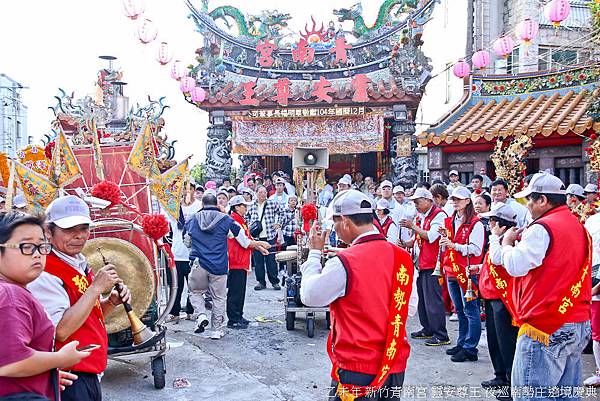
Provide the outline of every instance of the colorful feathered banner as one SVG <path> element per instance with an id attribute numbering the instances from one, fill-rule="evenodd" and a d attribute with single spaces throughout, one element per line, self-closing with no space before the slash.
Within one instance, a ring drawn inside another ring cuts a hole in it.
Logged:
<path id="1" fill-rule="evenodd" d="M 146 124 L 142 129 L 138 135 L 130 153 L 127 163 L 131 169 L 145 178 L 150 179 L 160 176 L 160 171 L 158 167 L 156 156 L 152 140 L 152 135 L 150 127 L 150 124 Z"/>
<path id="2" fill-rule="evenodd" d="M 36 172 L 24 165 L 16 161 L 14 162 L 15 175 L 18 180 L 23 191 L 28 204 L 37 212 L 43 212 L 47 207 L 58 195 L 58 188 L 44 176 Z"/>
<path id="3" fill-rule="evenodd" d="M 70 184 L 79 178 L 82 174 L 81 168 L 61 128 L 56 137 L 51 160 L 48 172 L 48 176 L 51 182 L 60 188 Z"/>
<path id="4" fill-rule="evenodd" d="M 171 168 L 161 175 L 152 179 L 150 186 L 151 192 L 155 196 L 167 213 L 169 213 L 176 221 L 179 217 L 181 196 L 188 166 L 188 158 L 182 162 Z"/>

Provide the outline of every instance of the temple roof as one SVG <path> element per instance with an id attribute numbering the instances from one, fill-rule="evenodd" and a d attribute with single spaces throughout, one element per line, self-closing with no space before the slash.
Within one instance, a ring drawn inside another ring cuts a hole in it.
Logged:
<path id="1" fill-rule="evenodd" d="M 580 135 L 591 129 L 600 130 L 600 123 L 595 123 L 586 112 L 592 93 L 600 91 L 600 68 L 580 68 L 549 74 L 526 75 L 505 77 L 474 77 L 470 86 L 468 98 L 457 111 L 447 116 L 428 130 L 418 135 L 418 142 L 424 146 L 448 145 L 455 143 L 495 141 L 496 138 L 514 135 L 542 136 L 547 137 L 555 133 L 562 136 L 571 133 Z"/>

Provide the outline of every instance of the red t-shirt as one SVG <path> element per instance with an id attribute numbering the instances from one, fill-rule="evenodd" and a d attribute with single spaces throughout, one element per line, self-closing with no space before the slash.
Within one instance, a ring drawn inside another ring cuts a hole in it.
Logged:
<path id="1" fill-rule="evenodd" d="M 53 350 L 55 329 L 42 305 L 34 298 L 30 292 L 21 286 L 0 280 L 0 329 L 2 346 L 0 348 L 0 366 L 5 366 L 32 357 L 34 350 L 49 352 Z M 54 391 L 51 379 L 51 375 L 49 371 L 30 377 L 18 378 L 0 377 L 0 396 L 21 392 L 33 392 L 54 400 Z"/>

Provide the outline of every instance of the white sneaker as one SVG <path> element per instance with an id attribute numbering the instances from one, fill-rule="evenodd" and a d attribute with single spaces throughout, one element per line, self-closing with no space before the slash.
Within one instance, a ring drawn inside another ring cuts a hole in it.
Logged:
<path id="1" fill-rule="evenodd" d="M 597 370 L 594 375 L 586 379 L 583 383 L 586 386 L 596 387 L 600 387 L 600 370 Z"/>
<path id="2" fill-rule="evenodd" d="M 202 313 L 198 315 L 197 320 L 196 327 L 194 332 L 199 334 L 204 332 L 209 323 L 208 319 L 206 315 Z"/>
<path id="3" fill-rule="evenodd" d="M 450 321 L 454 322 L 459 320 L 457 314 L 455 313 L 451 313 L 453 314 L 449 317 L 449 321 Z"/>
<path id="4" fill-rule="evenodd" d="M 216 340 L 217 340 L 221 339 L 224 335 L 225 334 L 223 330 L 215 330 L 210 334 L 210 338 Z"/>

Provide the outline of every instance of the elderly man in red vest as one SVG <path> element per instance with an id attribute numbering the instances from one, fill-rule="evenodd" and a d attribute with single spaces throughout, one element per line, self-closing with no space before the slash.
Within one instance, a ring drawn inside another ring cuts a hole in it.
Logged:
<path id="1" fill-rule="evenodd" d="M 56 199 L 47 208 L 46 215 L 53 251 L 47 256 L 45 270 L 40 277 L 27 287 L 45 308 L 56 327 L 56 348 L 59 349 L 71 341 L 78 340 L 81 346 L 96 345 L 90 356 L 68 370 L 77 375 L 78 379 L 61 394 L 61 401 L 100 401 L 102 397 L 98 375 L 106 369 L 108 341 L 103 317 L 112 312 L 123 301 L 130 302 L 130 292 L 124 284 L 120 294 L 114 289 L 107 298 L 100 296 L 121 282 L 113 264 L 107 264 L 94 275 L 81 252 L 90 235 L 90 213 L 87 204 L 79 197 L 70 195 Z"/>
<path id="2" fill-rule="evenodd" d="M 528 208 L 534 221 L 523 231 L 521 241 L 516 243 L 519 232 L 516 228 L 509 229 L 503 237 L 501 246 L 502 264 L 510 276 L 514 276 L 514 287 L 507 286 L 515 313 L 514 320 L 520 325 L 512 372 L 513 398 L 517 400 L 551 399 L 553 389 L 568 389 L 570 399 L 580 399 L 575 388 L 582 383 L 581 354 L 590 338 L 591 276 L 591 242 L 584 228 L 567 208 L 564 186 L 560 179 L 548 173 L 544 172 L 535 174 L 526 189 L 516 194 L 514 198 L 526 198 Z M 501 244 L 491 242 L 490 254 Z"/>
<path id="3" fill-rule="evenodd" d="M 330 305 L 331 317 L 331 328 L 328 349 L 333 366 L 332 375 L 333 380 L 331 398 L 344 401 L 353 399 L 384 400 L 398 399 L 390 389 L 401 387 L 410 350 L 405 331 L 406 318 L 409 313 L 409 302 L 413 310 L 416 301 L 412 295 L 413 265 L 410 256 L 406 251 L 391 243 L 373 227 L 373 205 L 368 196 L 359 191 L 351 189 L 337 194 L 332 203 L 334 224 L 337 235 L 350 247 L 339 252 L 336 257 L 321 265 L 321 254 L 327 235 L 316 225 L 312 228 L 309 240 L 310 253 L 308 258 L 301 268 L 303 276 L 300 292 L 302 302 L 309 306 Z"/>
<path id="4" fill-rule="evenodd" d="M 446 328 L 446 317 L 440 277 L 433 274 L 436 264 L 441 262 L 440 241 L 439 227 L 444 227 L 444 221 L 447 216 L 443 209 L 435 205 L 432 193 L 424 188 L 417 188 L 414 194 L 409 199 L 413 200 L 418 214 L 416 222 L 406 219 L 400 220 L 400 226 L 413 230 L 416 238 L 405 244 L 413 248 L 418 254 L 418 266 L 419 272 L 416 282 L 418 294 L 418 312 L 419 320 L 423 328 L 416 332 L 411 333 L 411 339 L 426 339 L 425 344 L 429 346 L 438 346 L 450 344 L 449 337 Z"/>

